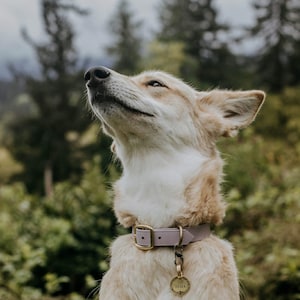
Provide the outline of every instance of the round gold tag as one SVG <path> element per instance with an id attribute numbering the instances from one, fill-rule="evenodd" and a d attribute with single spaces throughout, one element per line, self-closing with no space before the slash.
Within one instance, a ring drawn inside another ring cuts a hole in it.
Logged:
<path id="1" fill-rule="evenodd" d="M 179 295 L 183 295 L 188 292 L 190 288 L 190 284 L 189 280 L 185 277 L 177 277 L 173 278 L 170 284 L 171 290 L 175 293 Z"/>

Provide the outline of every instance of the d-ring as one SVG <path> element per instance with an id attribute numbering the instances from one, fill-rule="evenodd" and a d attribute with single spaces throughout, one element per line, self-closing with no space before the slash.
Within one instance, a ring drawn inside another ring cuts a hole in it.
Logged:
<path id="1" fill-rule="evenodd" d="M 183 238 L 183 230 L 182 226 L 179 225 L 177 226 L 179 230 L 179 241 L 177 246 L 179 247 L 182 246 Z"/>

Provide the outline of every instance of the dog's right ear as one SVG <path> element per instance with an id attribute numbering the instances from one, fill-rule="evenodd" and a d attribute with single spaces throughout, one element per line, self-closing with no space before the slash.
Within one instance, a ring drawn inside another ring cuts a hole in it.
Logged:
<path id="1" fill-rule="evenodd" d="M 230 136 L 235 136 L 239 129 L 246 127 L 253 122 L 263 103 L 265 98 L 265 92 L 257 90 L 243 91 L 234 91 L 215 90 L 205 93 L 199 93 L 201 111 L 202 110 L 206 112 L 210 115 L 210 121 L 215 122 L 215 129 L 218 128 L 217 135 Z"/>

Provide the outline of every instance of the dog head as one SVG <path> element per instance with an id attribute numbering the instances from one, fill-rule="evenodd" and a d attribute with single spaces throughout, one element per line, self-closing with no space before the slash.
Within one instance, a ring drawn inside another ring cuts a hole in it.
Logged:
<path id="1" fill-rule="evenodd" d="M 265 93 L 257 90 L 243 91 L 214 90 L 206 92 L 197 91 L 182 81 L 166 73 L 157 71 L 148 71 L 132 77 L 125 76 L 103 67 L 89 69 L 85 75 L 89 103 L 96 116 L 101 120 L 105 132 L 113 138 L 118 152 L 118 148 L 135 149 L 137 145 L 142 149 L 162 149 L 166 147 L 179 148 L 183 146 L 193 147 L 204 152 L 212 151 L 218 136 L 234 136 L 240 128 L 246 127 L 254 120 L 264 101 Z"/>

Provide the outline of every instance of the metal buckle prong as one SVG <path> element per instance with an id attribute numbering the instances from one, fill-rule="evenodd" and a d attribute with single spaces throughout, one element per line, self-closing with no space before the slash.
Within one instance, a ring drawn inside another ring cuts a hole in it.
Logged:
<path id="1" fill-rule="evenodd" d="M 138 225 L 134 225 L 133 227 L 133 231 L 134 241 L 135 245 L 138 249 L 143 250 L 145 251 L 150 250 L 154 248 L 154 231 L 153 227 L 152 227 L 148 225 L 144 225 L 140 224 Z M 137 229 L 142 230 L 149 230 L 150 232 L 150 245 L 147 246 L 141 245 L 138 244 L 136 234 Z"/>

